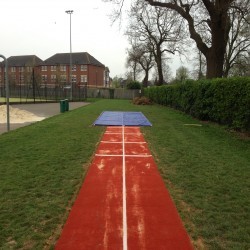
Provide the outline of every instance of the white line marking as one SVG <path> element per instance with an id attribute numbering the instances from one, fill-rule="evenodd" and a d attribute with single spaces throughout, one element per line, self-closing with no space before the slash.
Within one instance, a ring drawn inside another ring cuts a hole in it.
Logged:
<path id="1" fill-rule="evenodd" d="M 112 154 L 95 154 L 95 156 L 108 157 L 124 157 L 122 156 L 129 157 L 152 157 L 152 155 L 151 154 L 145 155 L 124 155 L 116 154 L 118 155 Z"/>
<path id="2" fill-rule="evenodd" d="M 146 144 L 146 142 L 124 142 L 126 144 Z M 111 143 L 118 144 L 124 143 L 122 142 L 117 142 L 105 141 L 101 141 L 101 143 L 106 143 L 113 144 Z"/>
<path id="3" fill-rule="evenodd" d="M 124 134 L 124 126 L 122 126 L 122 130 L 123 144 L 123 250 L 127 250 L 127 215 L 126 198 L 126 174 L 125 155 L 125 151 Z"/>
<path id="4" fill-rule="evenodd" d="M 116 132 L 105 132 L 105 134 L 111 135 L 109 134 L 115 135 L 119 135 L 122 133 Z M 141 133 L 125 133 L 128 135 L 141 135 Z"/>

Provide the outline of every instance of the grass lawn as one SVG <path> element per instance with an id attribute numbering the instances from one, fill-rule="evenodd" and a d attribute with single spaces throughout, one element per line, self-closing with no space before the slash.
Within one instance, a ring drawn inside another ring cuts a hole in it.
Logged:
<path id="1" fill-rule="evenodd" d="M 4 134 L 0 135 L 0 249 L 34 249 L 53 248 L 62 226 L 66 219 L 70 208 L 82 183 L 96 147 L 103 132 L 104 127 L 95 127 L 91 125 L 103 110 L 142 111 L 153 124 L 153 127 L 141 128 L 154 156 L 167 186 L 172 195 L 186 227 L 197 249 L 250 249 L 250 229 L 249 225 L 250 217 L 249 187 L 250 167 L 250 140 L 239 138 L 229 133 L 222 127 L 204 122 L 201 127 L 189 125 L 200 123 L 186 115 L 168 108 L 156 105 L 150 106 L 134 106 L 129 101 L 119 100 L 99 100 L 89 105 Z"/>

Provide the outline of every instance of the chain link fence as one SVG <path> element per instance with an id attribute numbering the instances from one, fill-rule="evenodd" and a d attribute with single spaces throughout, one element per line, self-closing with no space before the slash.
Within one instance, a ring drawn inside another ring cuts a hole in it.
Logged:
<path id="1" fill-rule="evenodd" d="M 71 95 L 73 101 L 84 101 L 88 98 L 95 98 L 118 99 L 132 99 L 140 95 L 140 90 L 135 89 L 111 88 L 88 88 L 87 85 L 73 86 L 72 91 L 70 86 L 63 87 L 59 86 L 49 87 L 45 85 L 37 87 L 33 85 L 11 85 L 9 88 L 10 97 L 12 102 L 19 103 L 25 103 L 48 102 L 56 102 L 63 99 L 67 99 L 71 100 Z M 0 103 L 4 103 L 5 101 L 6 94 L 4 86 L 0 86 Z"/>

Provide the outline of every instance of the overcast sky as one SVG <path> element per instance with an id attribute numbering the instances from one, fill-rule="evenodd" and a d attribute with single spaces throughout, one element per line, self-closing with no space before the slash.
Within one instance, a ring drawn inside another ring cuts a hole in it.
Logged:
<path id="1" fill-rule="evenodd" d="M 34 54 L 44 60 L 56 53 L 68 53 L 70 49 L 70 40 L 69 36 L 70 18 L 69 14 L 64 13 L 67 10 L 73 10 L 72 19 L 72 52 L 88 52 L 98 60 L 110 68 L 110 73 L 111 77 L 117 76 L 124 76 L 125 70 L 126 49 L 128 46 L 127 40 L 124 35 L 125 21 L 120 28 L 117 22 L 113 26 L 108 15 L 112 12 L 112 5 L 107 3 L 103 3 L 102 0 L 9 0 L 1 0 L 1 11 L 0 20 L 1 26 L 0 49 L 0 53 L 6 57 L 18 55 L 30 55 Z M 125 1 L 128 5 L 130 0 Z"/>

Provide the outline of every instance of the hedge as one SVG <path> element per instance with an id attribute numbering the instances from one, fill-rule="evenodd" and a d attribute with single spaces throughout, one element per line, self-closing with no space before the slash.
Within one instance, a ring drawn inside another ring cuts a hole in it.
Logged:
<path id="1" fill-rule="evenodd" d="M 163 105 L 169 106 L 187 113 L 201 120 L 208 120 L 220 123 L 220 124 L 227 125 L 235 129 L 245 131 L 250 131 L 250 77 L 238 77 L 236 78 L 221 78 L 209 80 L 202 80 L 196 81 L 192 80 L 188 80 L 184 83 L 172 85 L 167 85 L 156 87 L 156 86 L 144 89 L 144 95 L 154 102 Z"/>

